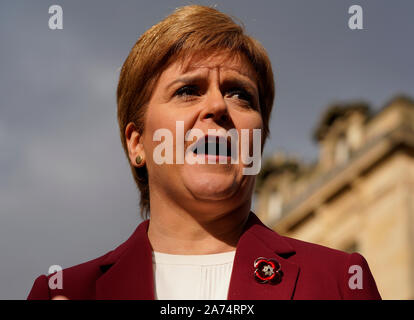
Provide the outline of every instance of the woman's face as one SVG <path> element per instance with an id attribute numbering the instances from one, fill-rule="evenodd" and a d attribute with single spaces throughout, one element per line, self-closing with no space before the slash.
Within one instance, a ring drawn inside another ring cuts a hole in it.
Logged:
<path id="1" fill-rule="evenodd" d="M 229 129 L 237 130 L 240 139 L 242 129 L 248 129 L 249 138 L 246 151 L 252 154 L 253 148 L 252 129 L 263 129 L 263 124 L 259 106 L 259 98 L 255 70 L 243 55 L 229 57 L 223 54 L 216 54 L 205 58 L 194 56 L 188 64 L 174 62 L 160 76 L 146 110 L 144 130 L 141 139 L 149 178 L 150 196 L 157 194 L 157 200 L 168 199 L 184 206 L 191 205 L 204 206 L 213 203 L 220 204 L 227 210 L 232 206 L 237 207 L 243 202 L 250 201 L 256 175 L 246 175 L 242 170 L 250 165 L 244 164 L 241 157 L 242 148 L 238 147 L 238 163 L 231 163 L 229 155 L 223 154 L 218 157 L 208 152 L 209 145 L 204 144 L 205 140 L 199 140 L 201 135 L 195 135 L 193 140 L 185 142 L 183 136 L 179 137 L 181 129 L 177 131 L 177 121 L 182 121 L 184 133 L 193 132 L 203 132 L 203 138 L 213 143 L 226 141 L 214 136 L 225 134 Z M 161 141 L 154 141 L 154 133 L 172 132 L 172 149 L 168 149 L 168 139 L 161 138 Z M 165 156 L 167 151 L 173 151 L 173 163 L 158 164 L 161 155 Z M 189 147 L 197 141 L 205 147 L 204 153 Z M 204 158 L 204 164 L 186 161 L 190 155 L 194 160 Z M 209 129 L 217 129 L 217 133 L 204 138 L 209 133 Z M 177 151 L 178 144 L 183 142 L 184 150 Z M 167 149 L 161 154 L 160 143 Z M 179 161 L 181 152 L 185 152 L 183 156 L 184 161 Z M 228 163 L 219 163 L 220 159 Z"/>

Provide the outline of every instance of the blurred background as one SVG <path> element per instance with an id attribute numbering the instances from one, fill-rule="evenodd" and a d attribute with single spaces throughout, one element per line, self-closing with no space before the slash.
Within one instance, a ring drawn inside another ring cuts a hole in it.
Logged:
<path id="1" fill-rule="evenodd" d="M 48 273 L 50 265 L 72 266 L 102 255 L 126 240 L 141 221 L 136 188 L 121 146 L 116 118 L 115 94 L 120 67 L 139 36 L 177 7 L 192 3 L 212 5 L 242 21 L 248 33 L 258 39 L 268 51 L 273 65 L 276 83 L 276 96 L 271 123 L 271 136 L 265 147 L 262 171 L 258 179 L 253 209 L 266 224 L 283 234 L 347 251 L 362 253 L 368 261 L 382 297 L 388 299 L 414 299 L 414 102 L 414 44 L 412 40 L 414 1 L 359 0 L 357 4 L 363 8 L 363 30 L 350 30 L 348 9 L 355 1 L 304 0 L 266 1 L 117 1 L 87 0 L 56 1 L 2 0 L 0 7 L 0 299 L 25 299 L 36 276 Z M 63 30 L 49 30 L 49 6 L 59 4 L 63 10 Z"/>

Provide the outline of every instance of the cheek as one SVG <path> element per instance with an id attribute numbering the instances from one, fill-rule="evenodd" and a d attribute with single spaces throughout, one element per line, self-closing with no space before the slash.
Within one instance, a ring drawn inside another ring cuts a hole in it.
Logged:
<path id="1" fill-rule="evenodd" d="M 259 129 L 261 130 L 261 134 L 263 137 L 263 122 L 262 118 L 260 114 L 252 114 L 252 115 L 241 117 L 240 116 L 238 120 L 236 125 L 235 123 L 237 129 L 240 130 L 244 129 L 245 130 L 249 130 L 249 134 L 251 135 L 253 131 L 253 129 Z"/>
<path id="2" fill-rule="evenodd" d="M 263 127 L 263 121 L 261 115 L 257 113 L 244 117 L 240 117 L 237 126 L 240 138 L 243 134 L 244 135 L 241 131 L 248 132 L 248 144 L 244 145 L 245 151 L 249 150 L 249 155 L 253 155 L 253 150 L 262 147 L 263 143 L 264 136 Z M 259 136 L 257 133 L 255 129 L 259 129 Z M 245 144 L 247 140 L 243 140 Z M 242 145 L 239 146 L 242 148 Z"/>
<path id="3" fill-rule="evenodd" d="M 184 137 L 186 132 L 191 129 L 193 123 L 191 120 L 191 113 L 187 112 L 187 114 L 179 114 L 167 105 L 159 105 L 151 105 L 147 112 L 143 136 L 144 142 L 144 148 L 147 159 L 156 165 L 153 156 L 159 154 L 161 148 L 156 148 L 162 143 L 172 154 L 174 164 L 176 160 L 177 138 L 181 140 L 180 145 L 182 143 L 185 147 Z M 172 144 L 172 148 L 168 148 L 170 140 Z M 166 151 L 163 151 L 161 155 L 164 157 Z M 177 124 L 177 121 L 181 121 L 185 124 L 179 123 Z M 157 140 L 153 138 L 157 136 Z"/>
<path id="4" fill-rule="evenodd" d="M 175 120 L 174 116 L 170 114 L 161 108 L 161 106 L 152 106 L 147 109 L 144 131 L 145 142 L 149 145 L 158 145 L 161 141 L 153 141 L 154 134 L 158 132 L 158 134 L 163 133 L 167 131 L 171 133 L 171 134 L 175 134 Z"/>
<path id="5" fill-rule="evenodd" d="M 255 119 L 251 121 L 254 126 L 254 128 L 264 129 L 263 128 L 263 120 L 261 114 L 257 113 L 254 117 L 251 117 Z"/>
<path id="6" fill-rule="evenodd" d="M 231 116 L 235 124 L 235 126 L 241 129 L 259 129 L 263 128 L 263 120 L 260 112 L 255 110 L 241 111 L 238 110 L 231 114 Z"/>

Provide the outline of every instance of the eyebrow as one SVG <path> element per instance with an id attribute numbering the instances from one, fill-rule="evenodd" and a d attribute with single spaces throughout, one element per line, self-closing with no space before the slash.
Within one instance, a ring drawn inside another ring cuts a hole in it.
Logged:
<path id="1" fill-rule="evenodd" d="M 204 77 L 198 75 L 196 76 L 184 76 L 177 79 L 169 83 L 166 88 L 168 89 L 172 86 L 177 83 L 184 83 L 199 82 L 202 80 L 203 80 Z"/>
<path id="2" fill-rule="evenodd" d="M 250 88 L 254 94 L 258 95 L 258 90 L 256 86 L 251 83 L 251 81 L 238 78 L 231 76 L 230 77 L 225 79 L 223 82 L 224 85 L 233 84 L 246 88 Z M 184 76 L 177 79 L 176 79 L 168 84 L 166 88 L 168 89 L 172 86 L 177 83 L 182 83 L 186 84 L 190 83 L 199 82 L 205 79 L 205 76 L 196 75 L 194 76 Z"/>

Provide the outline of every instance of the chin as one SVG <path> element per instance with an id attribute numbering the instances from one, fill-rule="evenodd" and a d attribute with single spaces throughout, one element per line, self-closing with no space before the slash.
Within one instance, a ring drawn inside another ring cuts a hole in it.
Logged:
<path id="1" fill-rule="evenodd" d="M 240 181 L 237 181 L 234 176 L 226 176 L 214 174 L 204 174 L 201 176 L 197 177 L 197 179 L 192 179 L 186 183 L 184 182 L 187 188 L 194 197 L 199 200 L 223 200 L 228 199 L 232 197 L 236 194 L 240 187 Z"/>

